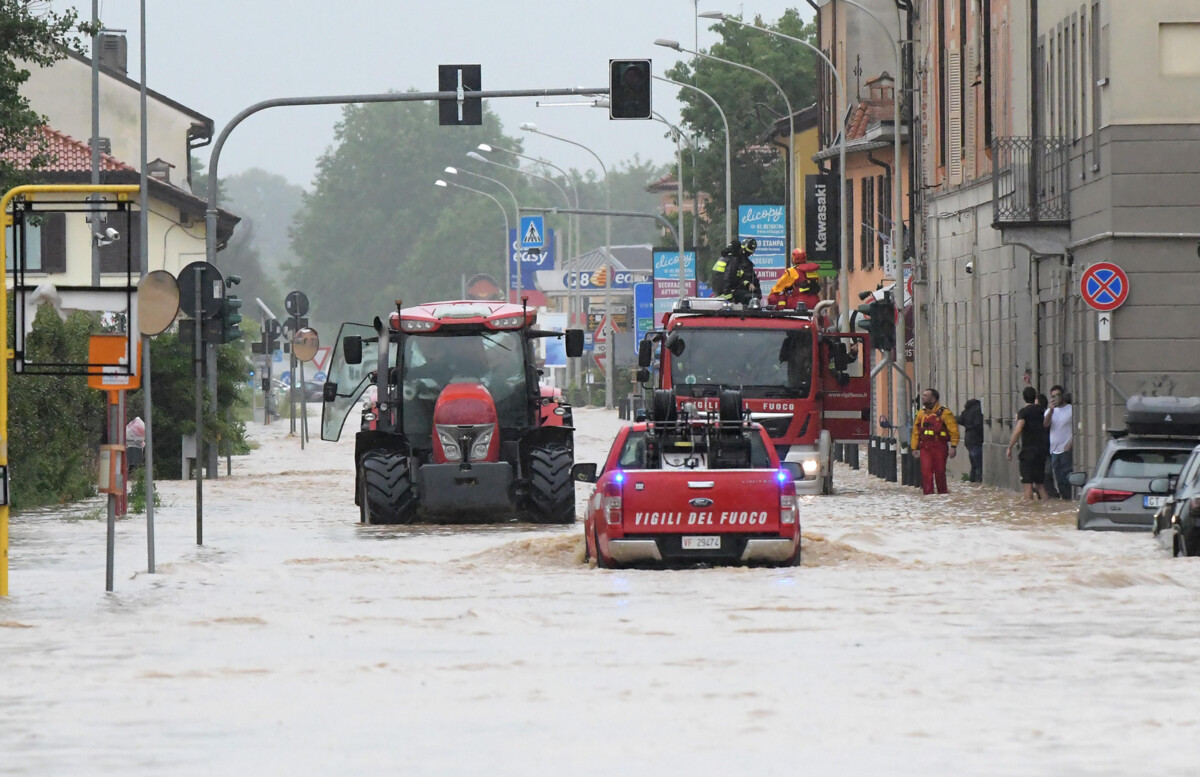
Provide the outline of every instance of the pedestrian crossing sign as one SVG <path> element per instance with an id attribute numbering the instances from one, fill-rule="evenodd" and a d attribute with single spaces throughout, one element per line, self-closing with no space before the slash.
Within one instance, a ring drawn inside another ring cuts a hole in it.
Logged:
<path id="1" fill-rule="evenodd" d="M 520 221 L 521 249 L 542 248 L 544 244 L 544 217 L 539 215 L 534 216 L 522 216 Z"/>

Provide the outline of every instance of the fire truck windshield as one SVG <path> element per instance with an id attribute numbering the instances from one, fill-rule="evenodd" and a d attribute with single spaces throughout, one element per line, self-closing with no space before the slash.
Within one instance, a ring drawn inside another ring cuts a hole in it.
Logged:
<path id="1" fill-rule="evenodd" d="M 676 330 L 677 335 L 684 341 L 684 348 L 680 356 L 670 355 L 672 380 L 676 394 L 700 395 L 715 387 L 731 387 L 775 389 L 785 391 L 788 396 L 803 398 L 808 397 L 812 376 L 812 330 L 694 328 Z"/>

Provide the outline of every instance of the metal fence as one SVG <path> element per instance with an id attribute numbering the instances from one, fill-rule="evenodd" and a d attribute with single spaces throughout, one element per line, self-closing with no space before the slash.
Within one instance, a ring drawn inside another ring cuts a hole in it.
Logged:
<path id="1" fill-rule="evenodd" d="M 1069 143 L 1063 138 L 1025 137 L 996 138 L 993 147 L 993 225 L 1054 225 L 1068 223 L 1070 219 L 1069 196 Z"/>

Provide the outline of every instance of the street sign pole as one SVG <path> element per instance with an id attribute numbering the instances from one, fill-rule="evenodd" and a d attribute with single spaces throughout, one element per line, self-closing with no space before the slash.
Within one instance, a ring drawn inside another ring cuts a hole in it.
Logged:
<path id="1" fill-rule="evenodd" d="M 195 445 L 193 457 L 196 492 L 196 545 L 203 545 L 203 481 L 204 443 L 203 419 L 204 401 L 203 368 L 204 350 L 202 337 L 203 333 L 202 291 L 204 274 L 202 266 L 194 266 L 194 282 L 193 317 L 195 322 L 193 358 L 194 364 L 196 397 L 195 401 L 196 427 L 194 437 Z"/>

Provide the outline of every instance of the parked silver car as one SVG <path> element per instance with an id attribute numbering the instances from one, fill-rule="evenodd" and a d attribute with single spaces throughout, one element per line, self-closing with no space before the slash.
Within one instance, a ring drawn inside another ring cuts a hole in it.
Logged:
<path id="1" fill-rule="evenodd" d="M 1192 450 L 1178 478 L 1162 478 L 1151 481 L 1150 486 L 1153 491 L 1166 494 L 1164 503 L 1154 515 L 1153 533 L 1163 547 L 1175 556 L 1200 556 L 1200 444 Z"/>
<path id="2" fill-rule="evenodd" d="M 1178 477 L 1199 439 L 1122 436 L 1110 440 L 1090 478 L 1083 472 L 1072 472 L 1069 478 L 1071 484 L 1082 487 L 1076 528 L 1094 530 L 1143 531 L 1152 529 L 1154 514 L 1168 499 L 1165 493 L 1151 491 L 1151 480 Z"/>

